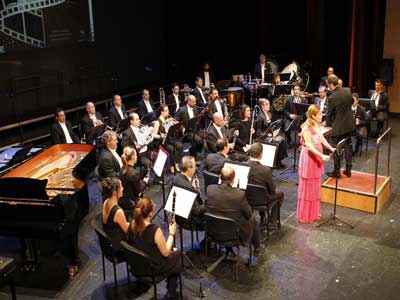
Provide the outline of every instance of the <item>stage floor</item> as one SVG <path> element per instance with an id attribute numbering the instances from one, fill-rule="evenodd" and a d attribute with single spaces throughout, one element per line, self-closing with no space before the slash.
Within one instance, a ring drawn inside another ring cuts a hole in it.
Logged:
<path id="1" fill-rule="evenodd" d="M 273 231 L 265 251 L 253 261 L 251 268 L 246 266 L 248 251 L 242 247 L 239 280 L 235 281 L 235 261 L 222 262 L 211 274 L 205 269 L 218 259 L 218 255 L 212 252 L 206 258 L 203 250 L 198 251 L 199 243 L 195 240 L 195 251 L 190 251 L 190 235 L 188 231 L 184 231 L 185 250 L 193 262 L 200 269 L 201 279 L 191 266 L 183 275 L 184 295 L 186 299 L 199 299 L 199 290 L 200 282 L 207 300 L 241 300 L 245 299 L 260 300 L 272 299 L 343 300 L 352 299 L 373 300 L 377 299 L 392 300 L 399 299 L 400 291 L 400 213 L 400 192 L 399 187 L 400 135 L 394 135 L 392 141 L 391 175 L 393 180 L 391 201 L 380 213 L 373 214 L 341 207 L 337 208 L 337 216 L 355 225 L 353 231 L 344 227 L 323 226 L 319 228 L 311 224 L 299 224 L 296 219 L 297 195 L 297 185 L 279 180 L 281 170 L 274 170 L 276 188 L 286 193 L 281 212 L 282 228 L 280 233 Z M 102 198 L 96 184 L 91 182 L 90 187 L 91 209 L 80 230 L 79 245 L 83 263 L 80 271 L 73 280 L 69 280 L 66 267 L 67 261 L 61 255 L 52 253 L 41 260 L 41 269 L 34 273 L 23 273 L 18 271 L 16 275 L 17 295 L 19 300 L 40 300 L 61 299 L 65 300 L 152 299 L 152 290 L 140 295 L 135 294 L 128 286 L 125 266 L 121 264 L 117 266 L 118 281 L 120 286 L 117 293 L 113 286 L 113 269 L 111 264 L 106 261 L 107 280 L 103 282 L 101 254 L 96 235 L 90 225 L 91 219 L 101 211 Z M 373 173 L 374 163 L 373 141 L 370 141 L 369 150 L 354 158 L 353 169 L 367 173 Z M 11 238 L 0 238 L 0 256 L 14 256 L 18 261 L 18 240 Z M 154 200 L 158 207 L 163 202 L 160 185 L 154 185 L 147 192 Z M 322 218 L 328 217 L 333 210 L 333 205 L 321 203 Z M 8 285 L 0 286 L 0 300 L 10 299 Z M 394 133 L 400 132 L 400 119 L 392 118 L 391 122 Z M 159 300 L 166 293 L 165 282 L 158 284 Z M 297 181 L 297 172 L 285 174 L 285 179 Z M 167 228 L 160 217 L 155 220 L 166 234 Z M 384 174 L 385 166 L 382 158 L 380 162 L 379 173 Z M 333 165 L 332 161 L 326 164 L 326 171 L 330 171 Z M 357 184 L 363 187 L 365 180 L 359 180 Z M 199 232 L 199 239 L 203 240 L 204 234 Z M 285 163 L 291 165 L 291 160 L 286 158 Z M 382 154 L 386 147 L 385 141 L 382 147 Z M 178 236 L 176 245 L 180 245 Z"/>

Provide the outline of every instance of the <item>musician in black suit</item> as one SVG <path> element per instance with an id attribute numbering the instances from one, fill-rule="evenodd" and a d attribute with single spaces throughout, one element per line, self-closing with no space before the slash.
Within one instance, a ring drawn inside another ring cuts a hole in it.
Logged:
<path id="1" fill-rule="evenodd" d="M 216 112 L 221 113 L 224 119 L 228 116 L 228 109 L 225 102 L 220 99 L 219 97 L 218 90 L 215 88 L 211 88 L 210 91 L 209 99 L 209 103 L 212 103 L 207 113 L 208 117 L 211 119 L 213 114 Z"/>
<path id="2" fill-rule="evenodd" d="M 274 183 L 272 179 L 272 168 L 262 165 L 260 161 L 262 159 L 263 151 L 263 146 L 259 143 L 253 143 L 249 151 L 250 158 L 248 162 L 250 169 L 248 177 L 248 183 L 262 186 L 266 188 L 266 203 L 271 203 L 276 200 L 280 201 L 279 202 L 279 206 L 275 205 L 272 210 L 270 218 L 270 222 L 275 223 L 278 219 L 279 208 L 283 202 L 284 196 L 283 192 L 277 191 Z M 265 212 L 260 212 L 260 216 L 263 224 L 265 220 Z"/>
<path id="3" fill-rule="evenodd" d="M 95 127 L 104 124 L 101 113 L 96 111 L 96 108 L 93 102 L 87 102 L 86 105 L 86 110 L 87 112 L 83 117 L 81 121 L 81 129 L 85 136 L 86 143 L 89 144 L 93 144 L 94 140 L 96 137 L 93 136 L 93 131 Z"/>
<path id="4" fill-rule="evenodd" d="M 63 109 L 59 108 L 58 107 L 55 113 L 55 118 L 56 120 L 54 124 L 50 127 L 51 142 L 53 145 L 60 144 L 73 144 L 71 143 L 79 144 L 80 142 L 79 138 L 77 137 L 73 131 L 73 129 L 71 123 L 67 120 L 66 119 Z"/>
<path id="5" fill-rule="evenodd" d="M 129 118 L 130 120 L 130 126 L 123 132 L 122 139 L 122 147 L 124 148 L 130 146 L 134 148 L 138 154 L 138 160 L 141 165 L 145 167 L 146 173 L 151 167 L 151 153 L 147 145 L 143 145 L 139 144 L 138 138 L 140 129 L 139 130 L 140 124 L 140 120 L 138 114 L 132 113 Z"/>
<path id="6" fill-rule="evenodd" d="M 362 141 L 362 139 L 367 137 L 367 126 L 369 118 L 369 117 L 365 109 L 365 108 L 360 105 L 359 104 L 359 97 L 358 93 L 354 93 L 352 94 L 353 100 L 352 111 L 355 119 L 356 125 L 356 129 L 355 134 L 356 136 L 355 153 L 359 152 Z"/>
<path id="7" fill-rule="evenodd" d="M 353 103 L 352 95 L 350 89 L 338 86 L 338 77 L 335 75 L 330 75 L 327 81 L 329 90 L 333 91 L 328 100 L 328 106 L 326 122 L 326 127 L 332 127 L 332 144 L 337 145 L 339 141 L 345 138 L 346 142 L 344 148 L 344 152 L 346 163 L 346 169 L 343 173 L 349 177 L 351 176 L 352 162 L 352 148 L 351 137 L 356 127 L 351 107 Z M 334 170 L 326 174 L 331 177 L 340 177 L 340 167 L 339 163 L 340 159 L 336 154 L 334 160 Z"/>
<path id="8" fill-rule="evenodd" d="M 220 174 L 221 170 L 224 165 L 225 162 L 230 160 L 228 155 L 230 150 L 229 144 L 228 144 L 227 140 L 222 138 L 218 138 L 216 141 L 216 153 L 209 153 L 206 158 L 205 163 L 206 169 L 210 172 L 217 174 Z"/>
<path id="9" fill-rule="evenodd" d="M 221 138 L 227 140 L 228 138 L 225 126 L 224 127 L 225 123 L 222 114 L 218 112 L 215 112 L 212 116 L 212 122 L 208 128 L 206 134 L 206 144 L 209 152 L 214 153 L 218 152 L 217 151 L 216 146 L 216 142 L 218 138 Z"/>
<path id="10" fill-rule="evenodd" d="M 285 116 L 284 123 L 284 128 L 286 131 L 286 135 L 287 141 L 290 148 L 292 146 L 291 129 L 297 125 L 301 121 L 301 117 L 296 110 L 294 103 L 307 103 L 307 100 L 300 96 L 300 87 L 299 85 L 295 85 L 293 89 L 293 95 L 289 96 L 285 104 L 283 112 L 284 118 Z"/>
<path id="11" fill-rule="evenodd" d="M 116 151 L 118 141 L 117 136 L 115 132 L 110 130 L 104 132 L 102 137 L 103 143 L 105 146 L 101 152 L 98 159 L 98 173 L 101 178 L 112 177 L 118 177 L 120 171 L 123 165 L 122 160 Z"/>
<path id="12" fill-rule="evenodd" d="M 179 86 L 177 83 L 173 83 L 175 84 L 172 84 L 172 94 L 167 97 L 166 104 L 167 104 L 172 116 L 174 116 L 178 111 L 182 103 L 184 102 L 179 93 L 180 89 L 179 90 Z"/>
<path id="13" fill-rule="evenodd" d="M 207 105 L 208 101 L 208 97 L 205 93 L 203 85 L 203 79 L 200 77 L 196 77 L 195 85 L 196 83 L 196 85 L 192 90 L 191 94 L 195 96 L 197 106 L 203 107 Z"/>
<path id="14" fill-rule="evenodd" d="M 120 95 L 114 95 L 113 98 L 113 106 L 110 108 L 109 113 L 109 121 L 108 119 L 109 126 L 116 130 L 117 126 L 119 122 L 127 117 L 127 112 L 125 106 L 122 102 Z"/>
<path id="15" fill-rule="evenodd" d="M 255 78 L 260 79 L 261 79 L 263 83 L 265 80 L 266 74 L 272 73 L 272 70 L 270 65 L 266 60 L 266 56 L 263 54 L 261 54 L 259 58 L 260 60 L 260 62 L 256 64 L 254 70 L 254 74 Z"/>
<path id="16" fill-rule="evenodd" d="M 382 80 L 378 79 L 376 80 L 375 81 L 375 90 L 369 92 L 369 98 L 373 100 L 372 113 L 372 117 L 376 118 L 377 120 L 377 129 L 379 135 L 384 127 L 384 123 L 387 118 L 389 107 L 389 102 L 387 94 L 384 91 L 384 84 Z"/>
<path id="17" fill-rule="evenodd" d="M 247 245 L 251 241 L 255 248 L 255 252 L 256 254 L 260 252 L 260 231 L 252 210 L 247 200 L 245 192 L 239 189 L 232 187 L 235 176 L 235 171 L 229 167 L 224 167 L 221 171 L 221 185 L 214 184 L 208 186 L 206 192 L 207 200 L 206 207 L 208 212 L 230 218 L 234 219 L 239 224 L 239 234 L 242 245 Z"/>
<path id="18" fill-rule="evenodd" d="M 331 67 L 328 67 L 327 71 L 326 76 L 322 76 L 320 80 L 319 86 L 322 86 L 327 87 L 327 83 L 326 82 L 328 78 L 328 76 L 333 75 L 334 73 L 334 68 L 330 66 Z"/>
<path id="19" fill-rule="evenodd" d="M 150 99 L 150 94 L 148 90 L 146 89 L 145 88 L 142 92 L 142 99 L 138 102 L 137 107 L 137 111 L 136 111 L 140 118 L 141 119 L 145 116 L 149 114 L 154 112 L 155 110 L 154 106 L 151 100 Z"/>
<path id="20" fill-rule="evenodd" d="M 203 65 L 203 70 L 197 74 L 197 77 L 201 77 L 204 84 L 205 88 L 209 89 L 214 84 L 215 86 L 216 80 L 213 70 L 210 70 L 210 65 L 208 62 L 204 62 Z"/>
<path id="21" fill-rule="evenodd" d="M 191 121 L 191 119 L 198 117 L 199 114 L 196 105 L 196 99 L 194 95 L 189 95 L 187 100 L 187 104 L 181 107 L 175 117 L 177 121 L 183 122 L 187 141 L 191 144 L 190 154 L 195 157 L 197 156 L 197 152 L 201 150 L 203 144 L 203 140 L 198 133 L 198 122 Z"/>

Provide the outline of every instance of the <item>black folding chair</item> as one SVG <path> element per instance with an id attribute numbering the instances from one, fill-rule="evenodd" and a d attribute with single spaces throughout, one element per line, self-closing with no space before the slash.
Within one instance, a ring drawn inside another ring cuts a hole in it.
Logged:
<path id="1" fill-rule="evenodd" d="M 103 230 L 101 224 L 100 226 L 99 217 L 101 218 L 101 216 L 97 216 L 92 220 L 91 224 L 96 233 L 98 237 L 102 255 L 103 280 L 105 281 L 106 279 L 105 262 L 105 258 L 112 263 L 113 267 L 114 277 L 114 281 L 115 287 L 118 287 L 116 269 L 116 265 L 120 264 L 125 261 L 126 265 L 128 280 L 129 284 L 129 271 L 128 264 L 125 257 L 121 255 L 121 254 L 114 250 L 111 240 L 107 234 Z"/>
<path id="2" fill-rule="evenodd" d="M 206 257 L 208 254 L 208 239 L 210 239 L 217 244 L 221 246 L 228 247 L 237 247 L 238 250 L 236 268 L 236 280 L 238 280 L 239 267 L 240 251 L 240 246 L 241 244 L 239 232 L 239 226 L 234 219 L 210 213 L 205 213 L 204 217 L 205 219 L 205 223 Z M 250 240 L 249 248 L 250 250 L 249 260 L 248 262 L 250 266 L 252 259 L 252 245 Z"/>
<path id="3" fill-rule="evenodd" d="M 270 221 L 271 209 L 277 205 L 278 205 L 278 229 L 280 229 L 280 201 L 276 200 L 275 199 L 272 203 L 268 203 L 266 199 L 266 188 L 262 186 L 253 184 L 248 184 L 246 190 L 246 196 L 249 203 L 253 210 L 266 212 L 267 218 L 266 222 L 267 234 L 267 240 L 269 240 L 270 228 Z"/>
<path id="4" fill-rule="evenodd" d="M 142 251 L 128 244 L 124 241 L 121 241 L 121 245 L 124 252 L 132 274 L 138 279 L 143 282 L 152 284 L 154 291 L 154 299 L 157 300 L 157 284 L 168 277 L 164 274 L 157 273 L 156 271 L 158 264 L 154 259 Z M 183 299 L 182 294 L 182 283 L 181 274 L 179 273 L 180 299 Z"/>
<path id="5" fill-rule="evenodd" d="M 202 173 L 204 178 L 205 186 L 205 191 L 206 191 L 208 186 L 212 184 L 218 184 L 219 180 L 219 175 L 208 171 L 207 170 L 203 170 Z"/>

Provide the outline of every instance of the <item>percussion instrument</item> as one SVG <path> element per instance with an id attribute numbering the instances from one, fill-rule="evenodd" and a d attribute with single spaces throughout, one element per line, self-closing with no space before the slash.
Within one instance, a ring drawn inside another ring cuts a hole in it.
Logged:
<path id="1" fill-rule="evenodd" d="M 236 108 L 240 106 L 242 102 L 243 90 L 243 88 L 241 87 L 229 87 L 229 88 L 221 90 L 221 94 L 222 94 L 226 95 L 227 103 L 227 105 L 231 108 Z"/>

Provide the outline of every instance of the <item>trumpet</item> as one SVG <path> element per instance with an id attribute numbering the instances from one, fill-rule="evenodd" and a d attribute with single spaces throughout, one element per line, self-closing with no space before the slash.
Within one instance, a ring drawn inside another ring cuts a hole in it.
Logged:
<path id="1" fill-rule="evenodd" d="M 194 188 L 198 191 L 200 191 L 200 183 L 196 173 L 195 172 L 193 179 L 194 177 L 192 184 L 193 182 Z"/>

